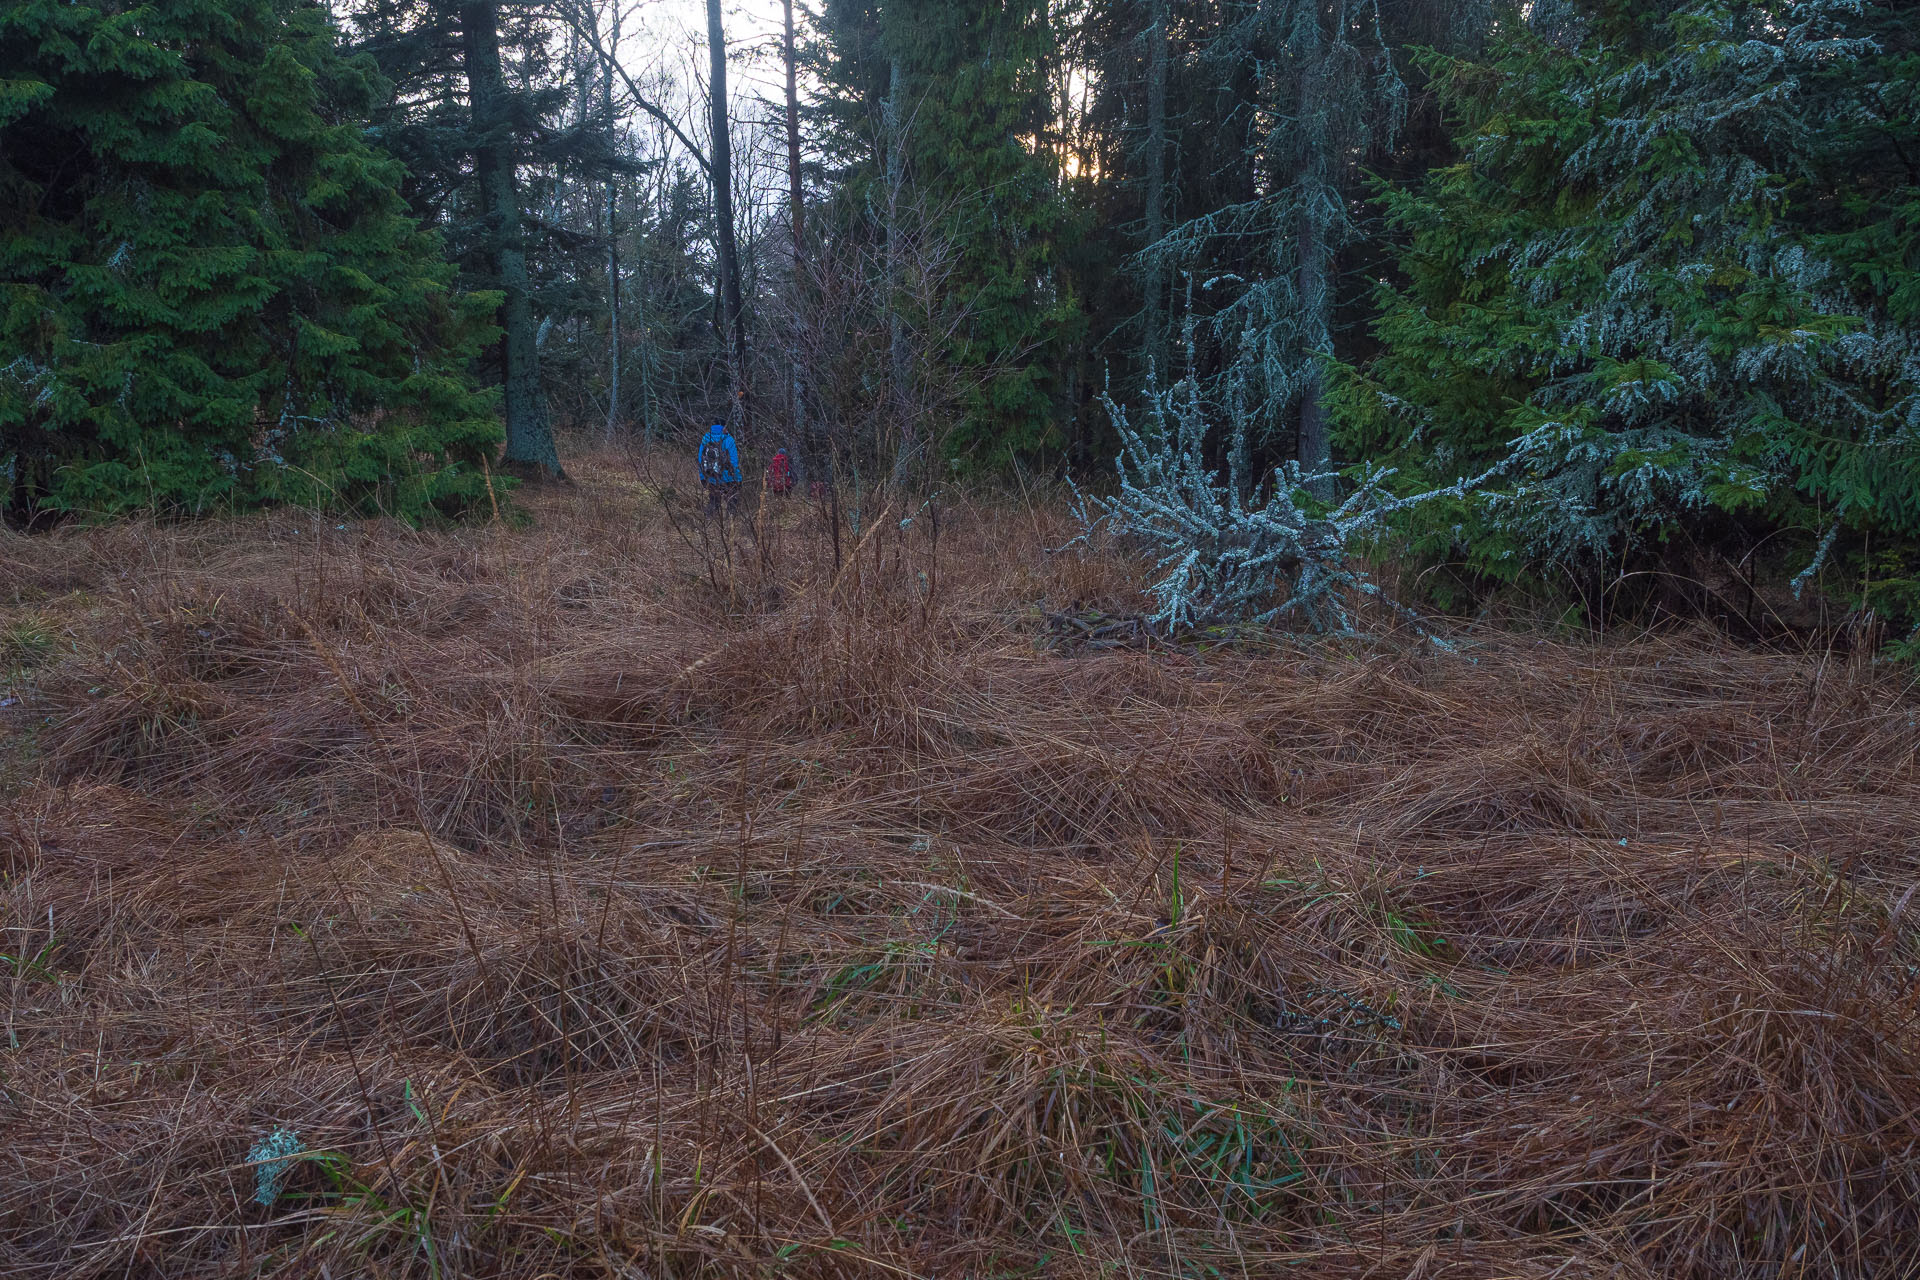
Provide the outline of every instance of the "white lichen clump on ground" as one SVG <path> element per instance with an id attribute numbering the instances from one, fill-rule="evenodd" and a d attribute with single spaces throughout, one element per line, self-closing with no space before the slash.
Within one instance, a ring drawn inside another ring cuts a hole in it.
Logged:
<path id="1" fill-rule="evenodd" d="M 269 1207 L 276 1201 L 301 1149 L 298 1132 L 280 1126 L 253 1145 L 248 1154 L 248 1163 L 253 1165 L 255 1173 L 255 1201 Z"/>

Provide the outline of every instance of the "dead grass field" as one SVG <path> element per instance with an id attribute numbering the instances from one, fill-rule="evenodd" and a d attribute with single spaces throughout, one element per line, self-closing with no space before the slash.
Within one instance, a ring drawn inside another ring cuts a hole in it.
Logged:
<path id="1" fill-rule="evenodd" d="M 1047 509 L 961 503 L 830 532 L 804 504 L 727 557 L 684 542 L 646 489 L 604 463 L 574 490 L 533 496 L 531 527 L 432 534 L 283 514 L 222 525 L 116 526 L 0 541 L 0 728 L 9 738 L 0 777 L 0 1275 L 440 1277 L 1896 1277 L 1920 1274 L 1919 704 L 1910 673 L 1834 656 L 1743 651 L 1700 637 L 1588 640 L 1468 633 L 1459 657 L 1405 645 L 1156 653 L 1062 642 L 1041 611 L 1132 606 L 1128 565 L 1042 553 L 1064 527 Z M 271 1206 L 257 1204 L 253 1144 L 284 1127 L 303 1149 Z"/>

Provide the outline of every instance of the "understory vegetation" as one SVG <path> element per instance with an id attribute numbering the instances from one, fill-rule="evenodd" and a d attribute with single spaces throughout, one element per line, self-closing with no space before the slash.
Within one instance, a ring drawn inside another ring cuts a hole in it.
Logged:
<path id="1" fill-rule="evenodd" d="M 433 532 L 283 509 L 221 524 L 120 523 L 0 541 L 0 1272 L 10 1276 L 1136 1276 L 1891 1277 L 1911 1270 L 1920 1233 L 1920 953 L 1912 918 L 1920 808 L 1920 706 L 1909 670 L 1872 662 L 1867 647 L 1737 648 L 1710 634 L 1452 628 L 1450 654 L 1373 617 L 1369 640 L 1177 645 L 1110 621 L 1146 613 L 1150 564 L 1081 546 L 1064 503 L 947 497 L 901 509 L 884 491 L 747 509 L 725 530 L 685 518 L 687 497 L 644 477 L 670 464 L 574 451 L 575 488 L 522 491 L 529 523 Z"/>
<path id="2" fill-rule="evenodd" d="M 1320 588 L 1366 584 L 1343 560 L 1346 540 L 1426 568 L 1414 604 L 1457 610 L 1551 600 L 1595 623 L 1691 612 L 1752 639 L 1846 623 L 1880 631 L 1893 654 L 1920 652 L 1920 9 L 1882 0 L 790 0 L 513 0 L 20 0 L 0 11 L 0 517 L 18 525 L 131 513 L 208 515 L 286 504 L 426 523 L 490 516 L 516 483 L 565 478 L 559 437 L 647 447 L 725 422 L 757 468 L 782 448 L 798 481 L 912 490 L 1038 475 L 1127 491 L 1109 524 L 1162 547 L 1161 621 L 1286 619 L 1337 631 L 1348 625 Z M 1138 465 L 1172 445 L 1113 417 L 1181 384 L 1180 468 L 1146 484 Z"/>

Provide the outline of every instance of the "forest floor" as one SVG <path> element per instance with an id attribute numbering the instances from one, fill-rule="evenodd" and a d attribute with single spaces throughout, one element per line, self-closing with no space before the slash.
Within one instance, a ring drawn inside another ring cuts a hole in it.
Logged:
<path id="1" fill-rule="evenodd" d="M 660 493 L 606 459 L 525 503 L 530 523 L 433 533 L 283 513 L 226 523 L 112 525 L 0 540 L 0 1275 L 16 1277 L 279 1275 L 461 1277 L 873 1276 L 1890 1277 L 1920 1274 L 1919 706 L 1911 671 L 1825 653 L 1741 650 L 1703 633 L 1596 638 L 1463 629 L 1457 655 L 1408 642 L 1154 649 L 1102 619 L 1138 610 L 1136 567 L 1110 555 L 1057 554 L 1066 518 L 1046 505 L 987 501 L 868 513 L 860 532 L 792 502 L 753 537 L 668 518 Z"/>

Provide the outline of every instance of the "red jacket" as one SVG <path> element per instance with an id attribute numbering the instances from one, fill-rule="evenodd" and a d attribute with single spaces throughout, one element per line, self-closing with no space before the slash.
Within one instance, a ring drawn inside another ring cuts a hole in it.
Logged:
<path id="1" fill-rule="evenodd" d="M 768 489 L 777 494 L 785 494 L 791 491 L 794 481 L 790 459 L 784 449 L 776 451 L 767 468 L 766 481 Z"/>

